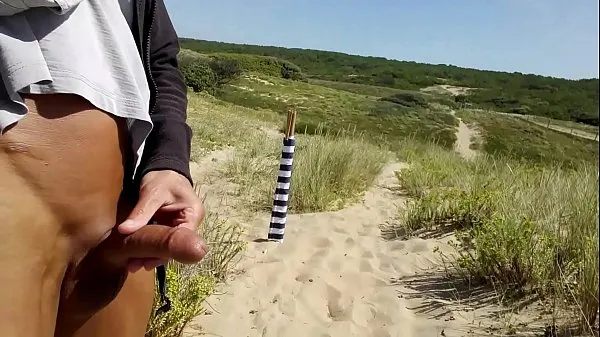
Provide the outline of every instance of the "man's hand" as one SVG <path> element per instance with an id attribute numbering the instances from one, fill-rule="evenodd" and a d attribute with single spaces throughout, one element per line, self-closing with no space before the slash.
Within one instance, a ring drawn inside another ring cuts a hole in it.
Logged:
<path id="1" fill-rule="evenodd" d="M 125 221 L 118 226 L 118 232 L 125 235 L 133 233 L 153 221 L 160 225 L 175 227 L 184 227 L 196 232 L 197 228 L 204 216 L 204 209 L 201 201 L 195 193 L 192 186 L 186 178 L 174 171 L 165 170 L 161 171 L 152 171 L 145 174 L 141 181 L 139 198 L 137 203 Z M 134 271 L 144 267 L 149 270 L 167 262 L 167 260 L 158 256 L 148 256 L 148 258 L 132 260 L 130 264 L 130 270 Z"/>

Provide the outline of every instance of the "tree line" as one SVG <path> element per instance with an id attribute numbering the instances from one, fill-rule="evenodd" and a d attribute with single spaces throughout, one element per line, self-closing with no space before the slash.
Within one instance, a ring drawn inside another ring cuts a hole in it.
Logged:
<path id="1" fill-rule="evenodd" d="M 366 57 L 335 52 L 304 49 L 238 44 L 183 38 L 179 40 L 182 47 L 204 54 L 233 54 L 251 56 L 265 56 L 290 65 L 298 76 L 353 83 L 382 86 L 408 90 L 416 90 L 438 84 L 446 84 L 474 88 L 467 96 L 459 99 L 476 107 L 504 112 L 539 115 L 558 119 L 575 121 L 598 126 L 599 79 L 591 79 L 571 80 L 538 75 L 472 69 L 442 64 L 435 65 L 406 61 L 391 60 L 380 57 Z"/>

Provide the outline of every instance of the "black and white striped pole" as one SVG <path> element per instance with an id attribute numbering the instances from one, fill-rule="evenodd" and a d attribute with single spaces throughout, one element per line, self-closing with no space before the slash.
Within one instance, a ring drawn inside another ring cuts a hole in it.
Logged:
<path id="1" fill-rule="evenodd" d="M 288 204 L 290 191 L 294 152 L 295 148 L 295 140 L 294 135 L 296 115 L 295 109 L 291 109 L 288 113 L 286 132 L 283 141 L 283 146 L 276 185 L 274 194 L 274 198 L 268 237 L 269 241 L 283 242 L 287 218 Z"/>

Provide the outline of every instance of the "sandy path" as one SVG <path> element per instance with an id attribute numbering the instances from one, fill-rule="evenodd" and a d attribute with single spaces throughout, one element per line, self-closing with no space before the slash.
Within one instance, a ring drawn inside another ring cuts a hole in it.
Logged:
<path id="1" fill-rule="evenodd" d="M 423 296 L 414 297 L 401 295 L 409 289 L 394 280 L 413 276 L 436 264 L 437 256 L 432 250 L 437 246 L 448 250 L 446 243 L 438 240 L 413 239 L 406 241 L 387 241 L 382 238 L 380 228 L 396 217 L 398 206 L 406 202 L 399 192 L 394 172 L 402 168 L 404 164 L 392 163 L 385 167 L 372 188 L 367 191 L 361 202 L 337 212 L 289 216 L 285 242 L 280 244 L 262 241 L 268 229 L 268 216 L 261 216 L 250 222 L 248 229 L 249 248 L 239 265 L 241 272 L 209 298 L 206 305 L 212 313 L 197 317 L 187 326 L 184 336 L 250 336 L 282 336 L 286 337 L 325 336 L 374 336 L 378 337 L 399 336 L 438 336 L 446 329 L 445 336 L 450 336 L 448 328 L 464 326 L 466 320 L 458 318 L 431 320 L 431 314 L 418 313 L 413 309 L 423 305 Z"/>
<path id="2" fill-rule="evenodd" d="M 548 126 L 548 124 L 536 121 L 527 120 L 537 125 L 541 126 L 563 133 L 573 135 L 578 137 L 596 141 L 599 141 L 598 136 L 595 134 L 581 130 L 573 129 L 567 127 L 556 125 L 552 125 Z M 520 117 L 526 120 L 526 118 Z"/>
<path id="3" fill-rule="evenodd" d="M 525 120 L 533 124 L 559 132 L 595 141 L 599 141 L 599 137 L 594 133 L 588 132 L 574 128 L 573 129 L 565 126 L 558 125 L 545 123 L 540 121 L 533 120 L 527 115 L 516 114 L 508 113 L 498 113 L 501 114 L 518 118 Z"/>
<path id="4" fill-rule="evenodd" d="M 475 88 L 464 87 L 449 85 L 434 85 L 432 86 L 420 89 L 423 92 L 425 92 L 443 94 L 449 94 L 453 96 L 462 95 L 468 95 L 470 90 L 474 89 Z"/>
<path id="5" fill-rule="evenodd" d="M 459 125 L 456 134 L 457 140 L 455 144 L 455 150 L 463 157 L 468 160 L 472 159 L 476 157 L 478 153 L 477 151 L 470 148 L 472 138 L 477 136 L 477 132 L 471 129 L 458 117 Z M 456 113 L 453 109 L 450 113 L 451 113 L 454 117 Z"/>

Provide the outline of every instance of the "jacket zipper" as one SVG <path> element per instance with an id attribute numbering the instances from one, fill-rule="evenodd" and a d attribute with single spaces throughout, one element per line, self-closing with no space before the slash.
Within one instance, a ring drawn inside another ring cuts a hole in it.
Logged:
<path id="1" fill-rule="evenodd" d="M 151 36 L 157 9 L 156 1 L 151 1 L 151 13 L 150 22 L 145 39 L 146 52 L 145 53 L 145 62 L 144 62 L 146 70 L 148 73 L 152 87 L 154 91 L 154 97 L 149 114 L 153 114 L 158 96 L 158 88 L 153 77 L 151 72 L 150 61 Z"/>

